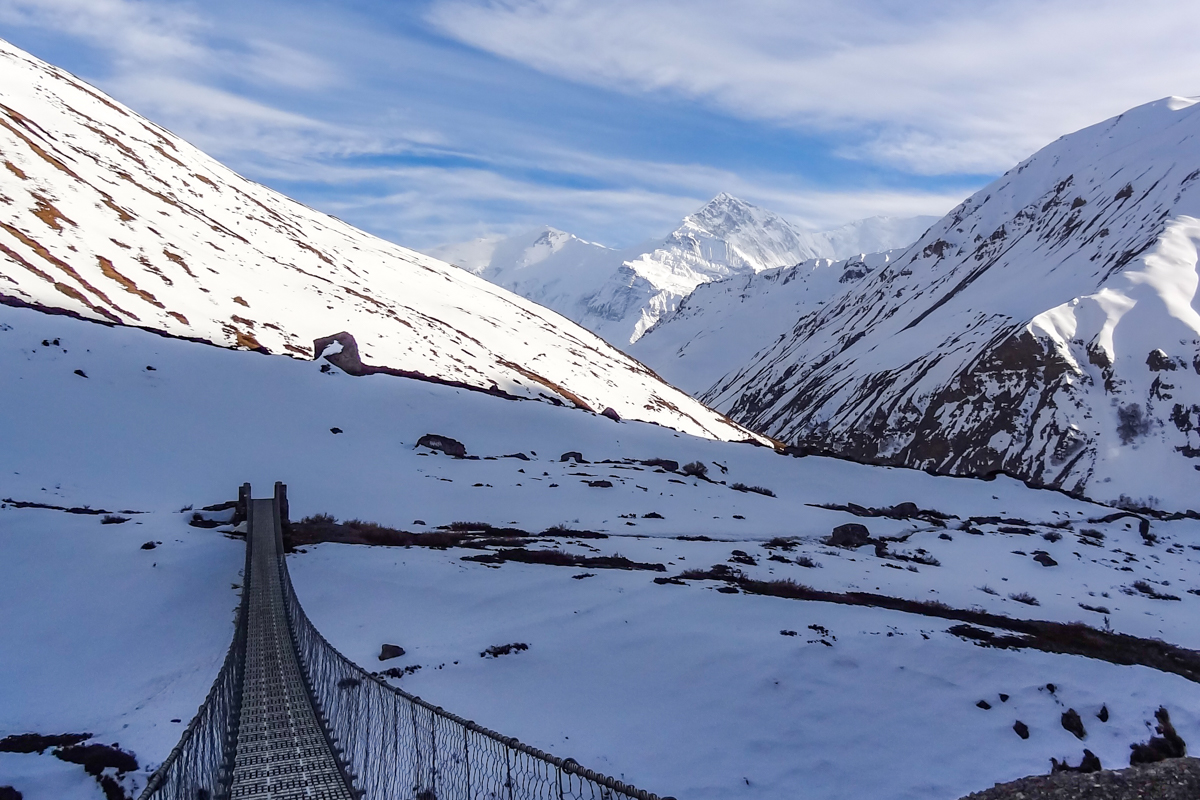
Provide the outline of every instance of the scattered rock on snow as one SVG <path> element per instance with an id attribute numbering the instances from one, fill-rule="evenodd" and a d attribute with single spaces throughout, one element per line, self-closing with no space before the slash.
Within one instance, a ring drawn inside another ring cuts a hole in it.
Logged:
<path id="1" fill-rule="evenodd" d="M 451 456 L 459 458 L 465 457 L 467 453 L 465 446 L 460 442 L 452 438 L 443 435 L 427 433 L 420 438 L 417 443 L 419 447 L 423 446 L 435 451 L 439 451 Z"/>
<path id="2" fill-rule="evenodd" d="M 381 650 L 378 656 L 378 660 L 383 661 L 403 656 L 406 652 L 403 648 L 397 645 L 384 643 L 381 647 Z"/>
<path id="3" fill-rule="evenodd" d="M 1101 771 L 1103 768 L 1099 758 L 1090 750 L 1085 749 L 1080 765 L 1076 767 L 1072 767 L 1065 758 L 1061 763 L 1056 758 L 1051 758 L 1052 766 L 1051 773 L 1067 772 L 1090 773 Z"/>
<path id="4" fill-rule="evenodd" d="M 73 734 L 45 735 L 33 733 L 9 735 L 0 740 L 0 752 L 27 754 L 36 753 L 42 754 L 46 749 L 54 747 L 65 747 L 77 745 L 92 737 L 91 733 Z"/>
<path id="5" fill-rule="evenodd" d="M 491 646 L 484 651 L 480 653 L 480 657 L 489 657 L 496 658 L 503 655 L 524 651 L 529 649 L 529 645 L 525 643 L 510 643 L 510 644 Z"/>
<path id="6" fill-rule="evenodd" d="M 610 407 L 606 407 L 601 413 L 601 415 L 613 420 L 620 423 L 621 419 L 618 413 L 614 409 Z"/>
<path id="7" fill-rule="evenodd" d="M 1168 759 L 1180 758 L 1186 756 L 1186 743 L 1175 730 L 1165 707 L 1161 706 L 1154 714 L 1158 723 L 1154 729 L 1158 736 L 1152 736 L 1148 742 L 1131 744 L 1131 765 L 1154 763 Z"/>
<path id="8" fill-rule="evenodd" d="M 88 744 L 60 747 L 53 752 L 54 756 L 63 761 L 82 765 L 88 774 L 96 776 L 108 768 L 113 768 L 120 774 L 138 770 L 138 762 L 133 754 L 120 749 L 118 745 Z"/>
<path id="9" fill-rule="evenodd" d="M 827 544 L 838 547 L 853 549 L 868 544 L 870 540 L 870 532 L 864 525 L 857 523 L 848 523 L 835 527 L 827 540 Z"/>
<path id="10" fill-rule="evenodd" d="M 1050 567 L 1057 566 L 1058 562 L 1052 558 L 1049 554 L 1044 551 L 1035 551 L 1032 557 L 1038 563 L 1045 567 Z"/>
<path id="11" fill-rule="evenodd" d="M 1071 708 L 1061 715 L 1061 724 L 1064 729 L 1071 733 L 1078 739 L 1082 740 L 1086 738 L 1087 734 L 1079 714 L 1075 709 Z"/>
<path id="12" fill-rule="evenodd" d="M 1026 740 L 1029 738 L 1030 734 L 1028 726 L 1024 722 L 1017 720 L 1012 727 L 1014 731 L 1021 739 Z"/>
<path id="13" fill-rule="evenodd" d="M 577 463 L 584 464 L 589 463 L 579 451 L 569 451 L 562 454 L 560 458 L 560 462 L 567 462 L 572 460 Z"/>

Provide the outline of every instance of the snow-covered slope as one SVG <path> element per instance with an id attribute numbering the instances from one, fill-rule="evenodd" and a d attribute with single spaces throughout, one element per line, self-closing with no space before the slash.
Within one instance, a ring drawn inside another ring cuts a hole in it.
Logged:
<path id="1" fill-rule="evenodd" d="M 859 255 L 841 261 L 811 259 L 796 265 L 703 284 L 682 300 L 674 312 L 658 322 L 626 350 L 669 382 L 698 397 L 728 373 L 742 369 L 761 350 L 784 338 L 800 318 L 820 307 L 896 257 L 904 250 L 891 251 Z"/>
<path id="2" fill-rule="evenodd" d="M 503 238 L 486 238 L 430 250 L 430 254 L 462 268 L 495 284 L 570 318 L 580 317 L 580 299 L 597 291 L 619 258 L 618 252 L 600 245 L 582 240 L 568 233 L 551 228 L 543 228 L 526 234 Z"/>
<path id="3" fill-rule="evenodd" d="M 799 321 L 783 339 L 703 397 L 747 425 L 802 447 L 822 448 L 865 460 L 971 475 L 1003 470 L 1034 482 L 1111 502 L 1195 509 L 1200 483 L 1200 315 L 1197 310 L 1197 244 L 1200 240 L 1200 107 L 1193 100 L 1170 97 L 1067 136 L 1045 148 L 957 207 L 894 262 Z"/>
<path id="4" fill-rule="evenodd" d="M 4 43 L 0 47 L 0 296 L 230 346 L 257 348 L 311 358 L 314 339 L 343 331 L 354 334 L 366 362 L 521 397 L 572 403 L 599 411 L 610 406 L 623 417 L 652 421 L 704 436 L 742 440 L 747 434 L 572 322 L 450 265 L 373 237 L 245 179 L 73 77 Z"/>
<path id="5" fill-rule="evenodd" d="M 655 323 L 671 315 L 681 299 L 703 284 L 794 264 L 814 258 L 838 259 L 906 245 L 915 240 L 936 218 L 931 217 L 895 218 L 878 217 L 857 221 L 828 232 L 804 232 L 776 214 L 723 193 L 682 221 L 681 226 L 663 239 L 620 250 L 609 249 L 550 228 L 511 238 L 486 238 L 434 249 L 430 253 L 569 317 L 621 348 L 639 340 Z"/>

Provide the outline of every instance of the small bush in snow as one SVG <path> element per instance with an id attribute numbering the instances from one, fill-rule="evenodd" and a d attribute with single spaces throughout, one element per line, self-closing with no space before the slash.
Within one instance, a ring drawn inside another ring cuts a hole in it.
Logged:
<path id="1" fill-rule="evenodd" d="M 512 643 L 510 644 L 491 646 L 484 651 L 480 653 L 481 657 L 490 657 L 495 658 L 515 652 L 525 651 L 529 649 L 529 645 L 525 643 Z"/>
<path id="2" fill-rule="evenodd" d="M 682 466 L 681 471 L 683 474 L 703 479 L 707 477 L 708 467 L 700 461 L 694 461 Z"/>
<path id="3" fill-rule="evenodd" d="M 129 521 L 129 518 L 111 514 L 107 514 L 101 520 L 101 524 L 120 524 Z"/>
<path id="4" fill-rule="evenodd" d="M 771 490 L 767 488 L 759 486 L 750 486 L 740 482 L 736 482 L 729 487 L 736 491 L 745 492 L 752 492 L 771 497 L 775 497 L 775 493 Z"/>
<path id="5" fill-rule="evenodd" d="M 1009 598 L 1017 602 L 1032 606 L 1040 606 L 1040 603 L 1037 598 L 1025 592 L 1015 593 L 1009 595 Z"/>

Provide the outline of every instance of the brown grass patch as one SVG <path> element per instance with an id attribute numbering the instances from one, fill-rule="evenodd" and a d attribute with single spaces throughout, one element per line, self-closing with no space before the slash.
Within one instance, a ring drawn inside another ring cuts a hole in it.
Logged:
<path id="1" fill-rule="evenodd" d="M 791 580 L 763 581 L 749 579 L 742 572 L 719 563 L 708 570 L 688 570 L 677 576 L 684 580 L 707 579 L 726 581 L 747 593 L 791 599 L 886 609 L 967 623 L 951 627 L 948 632 L 974 640 L 983 645 L 1004 648 L 1029 648 L 1048 652 L 1088 657 L 1120 665 L 1141 665 L 1200 683 L 1200 653 L 1162 641 L 1096 629 L 1080 622 L 1067 623 L 1012 618 L 977 610 L 956 609 L 937 601 L 918 601 L 863 592 L 832 592 L 815 589 Z M 981 627 L 1010 631 L 1020 636 L 998 635 Z"/>
<path id="2" fill-rule="evenodd" d="M 179 266 L 192 278 L 196 278 L 196 276 L 188 266 L 182 257 L 177 254 L 173 253 L 164 248 L 163 253 L 166 258 Z"/>
<path id="3" fill-rule="evenodd" d="M 163 305 L 158 301 L 154 295 L 138 287 L 134 281 L 121 273 L 116 269 L 110 260 L 102 256 L 97 257 L 102 273 L 107 277 L 115 281 L 129 293 L 137 296 L 160 309 L 164 309 Z"/>

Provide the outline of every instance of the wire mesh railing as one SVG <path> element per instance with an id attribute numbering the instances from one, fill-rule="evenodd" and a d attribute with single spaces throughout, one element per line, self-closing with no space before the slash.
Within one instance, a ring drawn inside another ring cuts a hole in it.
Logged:
<path id="1" fill-rule="evenodd" d="M 151 776 L 138 800 L 214 800 L 227 797 L 232 777 L 246 645 L 248 607 L 250 592 L 251 540 L 247 537 L 246 559 L 243 574 L 241 601 L 237 610 L 234 635 L 221 668 L 204 702 L 167 758 Z M 245 518 L 246 504 L 249 498 L 249 484 L 239 489 L 239 502 L 235 515 L 235 522 Z"/>
<path id="2" fill-rule="evenodd" d="M 572 759 L 561 759 L 448 712 L 377 678 L 339 653 L 310 622 L 300 605 L 281 555 L 280 571 L 291 630 L 319 717 L 325 723 L 334 748 L 360 795 L 367 800 L 574 800 L 660 800 L 658 796 L 583 767 Z"/>

